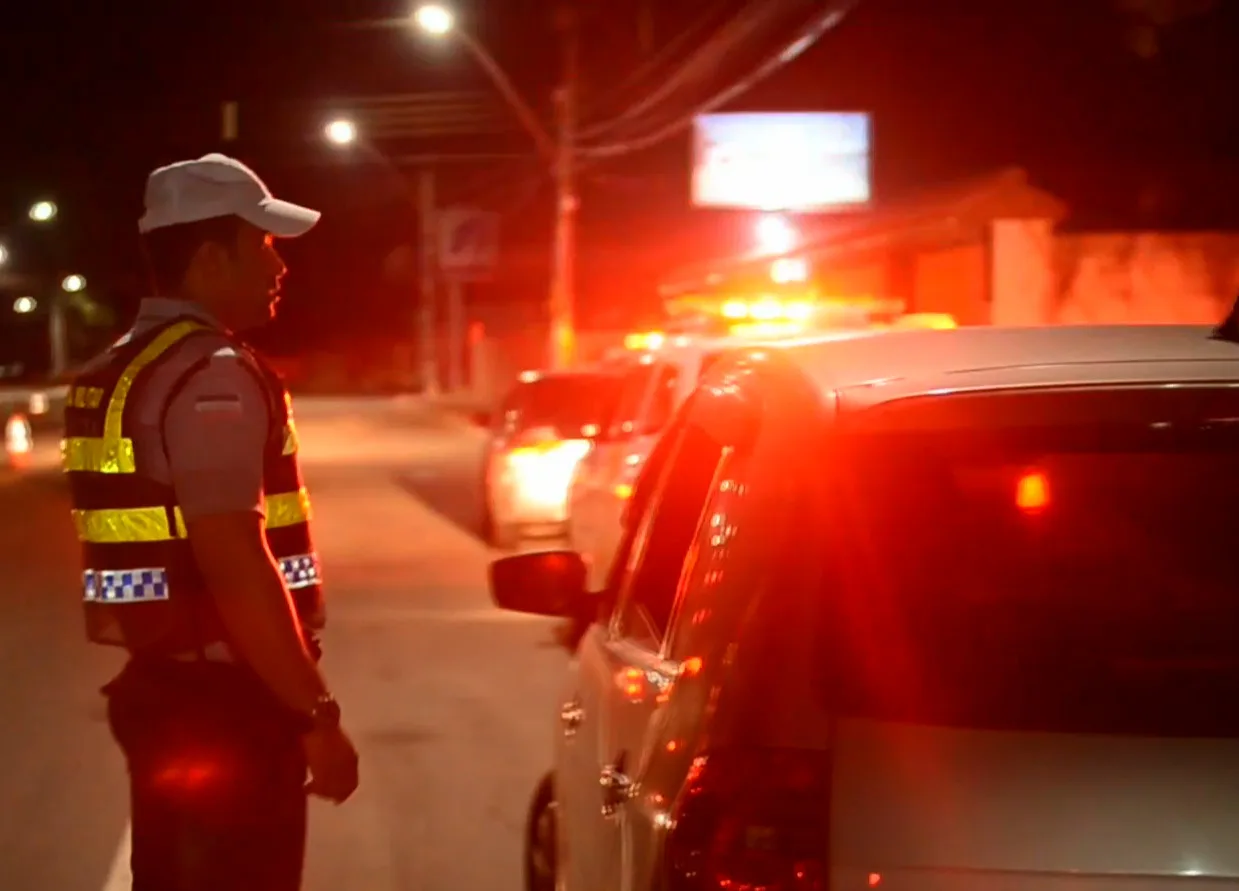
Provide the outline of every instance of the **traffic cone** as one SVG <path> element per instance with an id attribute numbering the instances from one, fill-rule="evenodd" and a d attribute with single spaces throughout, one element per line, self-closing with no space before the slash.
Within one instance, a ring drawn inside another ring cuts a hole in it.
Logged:
<path id="1" fill-rule="evenodd" d="M 23 468 L 29 466 L 33 444 L 31 426 L 25 414 L 18 412 L 11 415 L 5 424 L 5 449 L 7 461 L 10 467 Z"/>

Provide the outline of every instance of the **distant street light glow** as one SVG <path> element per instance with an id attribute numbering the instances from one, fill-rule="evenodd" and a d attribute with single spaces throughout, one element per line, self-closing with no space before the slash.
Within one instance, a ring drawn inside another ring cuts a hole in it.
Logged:
<path id="1" fill-rule="evenodd" d="M 447 7 L 437 4 L 427 4 L 418 7 L 414 14 L 414 21 L 420 29 L 432 35 L 440 36 L 449 32 L 454 27 L 454 15 Z"/>
<path id="2" fill-rule="evenodd" d="M 343 146 L 354 143 L 357 138 L 357 128 L 353 121 L 346 119 L 336 119 L 326 125 L 324 132 L 328 140 L 334 144 Z"/>
<path id="3" fill-rule="evenodd" d="M 0 266 L 4 266 L 8 259 L 8 252 L 4 245 L 0 244 Z"/>
<path id="4" fill-rule="evenodd" d="M 47 200 L 43 200 L 37 202 L 30 207 L 28 214 L 30 219 L 36 222 L 49 222 L 57 215 L 58 209 L 55 203 Z"/>
<path id="5" fill-rule="evenodd" d="M 34 311 L 37 307 L 37 302 L 33 297 L 27 296 L 21 296 L 16 299 L 13 304 L 13 311 L 19 314 L 27 314 Z"/>
<path id="6" fill-rule="evenodd" d="M 62 282 L 62 287 L 64 291 L 71 293 L 80 292 L 86 287 L 86 279 L 80 275 L 74 274 L 65 277 Z"/>

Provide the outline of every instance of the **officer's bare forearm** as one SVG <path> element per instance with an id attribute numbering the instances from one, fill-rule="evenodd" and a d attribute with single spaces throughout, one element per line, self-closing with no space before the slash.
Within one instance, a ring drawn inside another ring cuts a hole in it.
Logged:
<path id="1" fill-rule="evenodd" d="M 302 713 L 310 713 L 327 688 L 302 636 L 291 599 L 265 542 L 260 517 L 253 513 L 207 517 L 187 522 L 190 541 L 231 643 L 241 657 L 286 705 Z"/>

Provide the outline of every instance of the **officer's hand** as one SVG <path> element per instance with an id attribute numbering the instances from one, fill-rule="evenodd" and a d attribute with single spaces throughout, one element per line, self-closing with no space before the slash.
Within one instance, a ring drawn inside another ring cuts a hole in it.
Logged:
<path id="1" fill-rule="evenodd" d="M 306 790 L 311 794 L 340 804 L 350 797 L 357 787 L 359 782 L 358 755 L 351 741 L 342 729 L 337 727 L 333 729 L 317 729 L 303 736 L 303 743 L 311 778 Z"/>

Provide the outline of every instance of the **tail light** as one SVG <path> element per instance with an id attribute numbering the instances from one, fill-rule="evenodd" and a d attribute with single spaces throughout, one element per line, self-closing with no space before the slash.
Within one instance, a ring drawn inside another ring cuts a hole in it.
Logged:
<path id="1" fill-rule="evenodd" d="M 536 444 L 518 446 L 509 453 L 509 461 L 514 464 L 520 464 L 536 462 L 543 464 L 562 465 L 574 465 L 582 459 L 589 450 L 591 444 L 586 440 L 553 440 L 540 442 Z"/>
<path id="2" fill-rule="evenodd" d="M 516 448 L 507 454 L 507 464 L 523 497 L 547 504 L 559 504 L 567 497 L 577 466 L 588 452 L 591 446 L 587 440 L 555 440 Z"/>
<path id="3" fill-rule="evenodd" d="M 828 756 L 823 752 L 798 750 L 738 750 L 712 753 L 695 759 L 678 803 L 666 847 L 667 888 L 671 891 L 711 891 L 727 889 L 750 891 L 825 891 L 828 887 L 827 867 L 829 787 Z"/>

